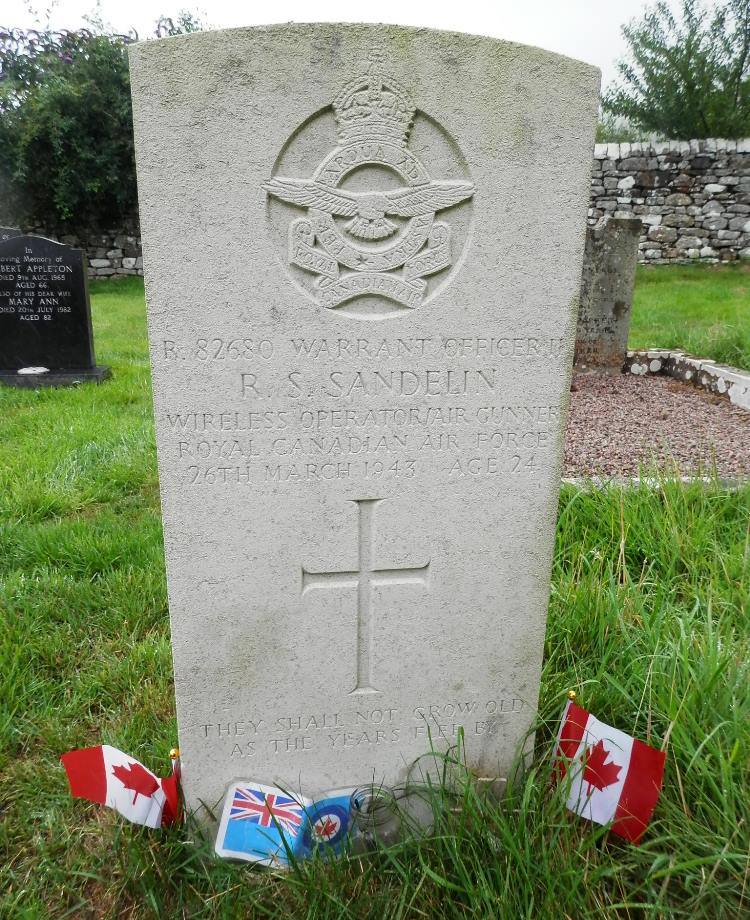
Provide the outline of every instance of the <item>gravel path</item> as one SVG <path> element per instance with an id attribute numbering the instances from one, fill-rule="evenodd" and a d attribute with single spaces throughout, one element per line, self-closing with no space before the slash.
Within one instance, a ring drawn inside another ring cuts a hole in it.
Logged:
<path id="1" fill-rule="evenodd" d="M 564 476 L 609 475 L 638 475 L 640 464 L 651 465 L 654 461 L 661 467 L 676 463 L 683 475 L 693 474 L 702 466 L 711 466 L 715 459 L 719 477 L 750 476 L 750 412 L 734 407 L 726 400 L 667 377 L 640 377 L 629 374 L 615 376 L 576 375 L 573 381 L 570 416 L 566 434 Z"/>

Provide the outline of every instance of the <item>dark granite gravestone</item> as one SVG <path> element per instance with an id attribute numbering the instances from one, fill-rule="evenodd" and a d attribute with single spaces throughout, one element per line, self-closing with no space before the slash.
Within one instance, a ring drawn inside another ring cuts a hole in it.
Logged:
<path id="1" fill-rule="evenodd" d="M 19 235 L 0 241 L 0 383 L 20 387 L 62 386 L 88 381 L 100 382 L 111 374 L 108 367 L 96 367 L 84 252 L 41 237 Z"/>
<path id="2" fill-rule="evenodd" d="M 21 235 L 20 229 L 14 228 L 9 228 L 0 226 L 0 242 L 4 241 L 11 238 L 16 237 Z"/>

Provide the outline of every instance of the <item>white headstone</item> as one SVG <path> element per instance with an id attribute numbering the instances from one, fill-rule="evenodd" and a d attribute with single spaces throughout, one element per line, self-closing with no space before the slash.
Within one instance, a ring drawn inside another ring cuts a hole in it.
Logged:
<path id="1" fill-rule="evenodd" d="M 170 38 L 137 45 L 131 55 L 139 187 L 183 779 L 189 808 L 218 802 L 228 781 L 246 777 L 312 794 L 326 787 L 414 778 L 413 762 L 430 748 L 454 744 L 463 725 L 468 763 L 484 778 L 505 776 L 534 718 L 537 702 L 586 216 L 599 74 L 587 65 L 529 47 L 463 34 L 370 25 L 287 25 Z"/>

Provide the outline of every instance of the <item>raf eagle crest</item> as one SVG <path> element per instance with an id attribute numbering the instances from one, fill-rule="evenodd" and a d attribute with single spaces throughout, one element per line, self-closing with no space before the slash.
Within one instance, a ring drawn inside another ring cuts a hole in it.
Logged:
<path id="1" fill-rule="evenodd" d="M 290 179 L 273 178 L 264 187 L 270 194 L 290 203 L 352 218 L 344 227 L 349 233 L 361 239 L 376 240 L 390 236 L 398 230 L 398 225 L 387 219 L 386 214 L 410 217 L 435 213 L 451 206 L 473 195 L 473 185 L 465 182 L 444 182 L 434 181 L 416 187 L 378 193 L 361 193 L 330 189 L 320 182 Z"/>
<path id="2" fill-rule="evenodd" d="M 434 220 L 437 213 L 471 199 L 475 190 L 471 181 L 433 180 L 420 160 L 407 146 L 416 110 L 402 86 L 382 73 L 379 60 L 373 60 L 366 74 L 348 83 L 332 103 L 340 143 L 327 155 L 309 178 L 273 176 L 262 186 L 269 196 L 307 212 L 289 224 L 289 263 L 316 276 L 315 298 L 331 310 L 359 297 L 374 295 L 406 308 L 421 306 L 427 290 L 425 278 L 452 266 L 450 225 Z M 344 187 L 347 178 L 362 167 L 379 169 L 389 177 L 383 184 L 398 182 L 397 187 L 366 189 Z"/>

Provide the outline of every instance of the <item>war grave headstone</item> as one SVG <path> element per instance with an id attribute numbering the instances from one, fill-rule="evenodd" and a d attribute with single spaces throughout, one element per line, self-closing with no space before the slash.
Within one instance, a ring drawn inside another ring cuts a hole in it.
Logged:
<path id="1" fill-rule="evenodd" d="M 99 382 L 109 376 L 109 367 L 96 366 L 84 252 L 42 237 L 16 235 L 0 241 L 0 384 L 21 387 L 64 386 L 88 381 Z"/>
<path id="2" fill-rule="evenodd" d="M 250 779 L 305 793 L 372 782 L 396 786 L 421 777 L 420 754 L 454 745 L 464 728 L 466 763 L 487 782 L 506 777 L 536 714 L 574 337 L 599 76 L 594 68 L 541 50 L 482 37 L 388 26 L 317 24 L 211 32 L 144 43 L 131 48 L 132 92 L 183 784 L 189 810 L 217 804 L 230 780 Z"/>
<path id="3" fill-rule="evenodd" d="M 580 372 L 615 373 L 622 372 L 626 356 L 641 227 L 641 219 L 630 217 L 611 217 L 599 225 L 587 229 L 575 350 L 575 367 Z"/>

